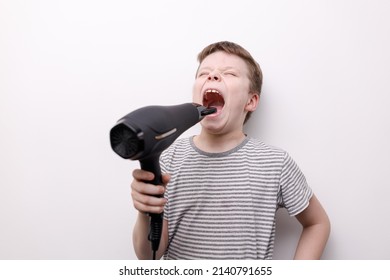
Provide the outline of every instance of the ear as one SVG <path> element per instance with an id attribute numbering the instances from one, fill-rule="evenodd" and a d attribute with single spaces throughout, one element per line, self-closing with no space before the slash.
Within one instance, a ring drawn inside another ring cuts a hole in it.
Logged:
<path id="1" fill-rule="evenodd" d="M 251 112 L 255 111 L 259 103 L 259 97 L 260 97 L 258 93 L 254 92 L 255 93 L 250 92 L 249 95 L 246 106 L 245 105 L 245 110 L 249 112 Z"/>

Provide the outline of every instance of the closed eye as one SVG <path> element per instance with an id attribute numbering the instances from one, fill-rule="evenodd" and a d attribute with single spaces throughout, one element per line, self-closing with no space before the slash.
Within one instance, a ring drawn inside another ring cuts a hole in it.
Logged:
<path id="1" fill-rule="evenodd" d="M 207 72 L 200 72 L 199 74 L 198 72 L 198 77 L 207 76 L 210 74 Z"/>
<path id="2" fill-rule="evenodd" d="M 237 77 L 238 75 L 234 72 L 224 72 L 224 75 L 228 76 L 232 76 Z"/>

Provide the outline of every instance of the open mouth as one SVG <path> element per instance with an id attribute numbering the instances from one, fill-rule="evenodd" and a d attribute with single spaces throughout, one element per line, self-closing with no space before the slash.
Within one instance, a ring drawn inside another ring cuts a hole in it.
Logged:
<path id="1" fill-rule="evenodd" d="M 203 106 L 208 107 L 215 107 L 217 110 L 217 114 L 221 111 L 225 104 L 224 98 L 223 97 L 219 91 L 215 89 L 208 89 L 204 92 L 203 97 Z"/>

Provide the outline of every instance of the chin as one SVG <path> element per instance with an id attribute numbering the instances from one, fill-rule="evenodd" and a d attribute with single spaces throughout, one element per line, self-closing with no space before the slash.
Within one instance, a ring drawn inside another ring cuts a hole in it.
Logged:
<path id="1" fill-rule="evenodd" d="M 210 119 L 212 118 L 208 119 L 205 118 L 205 119 L 201 121 L 201 125 L 203 130 L 210 134 L 220 134 L 224 132 L 226 125 L 224 124 L 219 120 L 219 122 L 216 118 Z"/>

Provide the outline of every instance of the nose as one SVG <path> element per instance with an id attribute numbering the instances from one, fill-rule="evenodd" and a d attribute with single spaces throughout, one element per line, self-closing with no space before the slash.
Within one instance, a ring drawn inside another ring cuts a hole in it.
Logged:
<path id="1" fill-rule="evenodd" d="M 211 73 L 210 73 L 207 79 L 210 81 L 220 81 L 221 79 L 221 77 L 219 73 L 217 72 L 213 72 Z"/>

